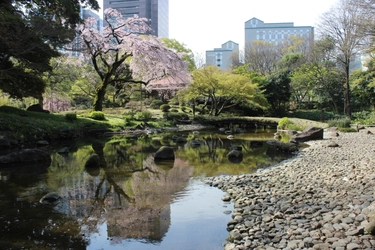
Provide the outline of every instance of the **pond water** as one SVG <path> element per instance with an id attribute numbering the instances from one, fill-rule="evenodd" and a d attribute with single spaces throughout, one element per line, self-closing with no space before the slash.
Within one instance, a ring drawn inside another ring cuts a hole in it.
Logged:
<path id="1" fill-rule="evenodd" d="M 223 249 L 222 244 L 228 236 L 226 225 L 231 219 L 232 204 L 222 202 L 223 192 L 202 182 L 203 177 L 231 174 L 249 173 L 274 164 L 292 156 L 279 152 L 265 142 L 273 139 L 274 130 L 264 129 L 235 135 L 233 139 L 228 139 L 226 134 L 220 131 L 174 132 L 137 137 L 121 136 L 93 139 L 89 141 L 66 142 L 56 146 L 43 148 L 51 153 L 52 162 L 48 166 L 34 165 L 7 167 L 0 165 L 0 249 L 167 249 Z M 173 147 L 176 157 L 174 161 L 154 163 L 153 154 L 163 145 Z M 46 193 L 57 192 L 62 198 L 56 206 L 42 205 L 39 201 Z M 243 157 L 233 160 L 226 157 L 232 146 L 242 148 Z M 92 154 L 96 154 L 100 157 L 101 168 L 84 167 Z M 69 147 L 69 154 L 58 154 L 58 150 L 65 146 Z M 176 136 L 185 139 L 176 141 Z"/>

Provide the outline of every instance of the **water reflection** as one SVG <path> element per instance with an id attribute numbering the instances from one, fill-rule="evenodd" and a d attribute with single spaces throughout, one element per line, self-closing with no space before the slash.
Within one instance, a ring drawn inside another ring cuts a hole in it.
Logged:
<path id="1" fill-rule="evenodd" d="M 216 224 L 210 216 L 214 210 L 208 203 L 206 209 L 202 201 L 192 200 L 184 204 L 183 209 L 178 212 L 182 217 L 183 211 L 191 211 L 190 205 L 201 208 L 197 219 L 189 218 L 196 224 L 192 225 L 186 221 L 173 224 L 171 218 L 178 215 L 172 213 L 172 208 L 178 206 L 190 195 L 198 195 L 192 191 L 199 185 L 199 190 L 205 190 L 203 201 L 213 196 L 220 203 L 221 191 L 192 182 L 193 177 L 246 173 L 254 171 L 259 167 L 265 167 L 290 156 L 280 154 L 267 144 L 266 140 L 272 139 L 273 131 L 236 135 L 230 141 L 225 134 L 209 131 L 197 133 L 162 134 L 148 138 L 113 138 L 109 141 L 97 140 L 78 146 L 70 147 L 69 153 L 59 154 L 57 149 L 50 148 L 52 159 L 51 166 L 22 166 L 22 171 L 1 167 L 0 186 L 2 191 L 0 195 L 0 249 L 6 249 L 23 247 L 28 248 L 48 249 L 52 247 L 80 249 L 91 248 L 104 241 L 109 241 L 112 247 L 131 244 L 133 249 L 143 249 L 144 244 L 165 249 L 172 246 L 179 247 L 178 239 L 173 239 L 175 230 L 170 230 L 178 224 L 180 228 L 189 224 L 191 228 L 187 234 L 193 235 L 202 223 L 208 223 L 207 227 Z M 225 224 L 231 218 L 224 214 L 222 206 L 218 205 L 220 211 L 215 218 L 222 216 L 222 228 L 215 227 L 208 230 L 216 236 L 220 230 L 221 237 L 214 243 L 207 243 L 208 237 L 195 240 L 198 247 L 209 244 L 208 248 L 220 247 L 220 243 L 226 239 Z M 174 161 L 154 163 L 153 154 L 163 145 L 174 147 L 176 157 Z M 48 192 L 58 192 L 63 198 L 57 206 L 51 207 L 42 205 L 37 201 Z M 234 148 L 241 151 L 241 159 L 235 162 L 228 155 Z"/>

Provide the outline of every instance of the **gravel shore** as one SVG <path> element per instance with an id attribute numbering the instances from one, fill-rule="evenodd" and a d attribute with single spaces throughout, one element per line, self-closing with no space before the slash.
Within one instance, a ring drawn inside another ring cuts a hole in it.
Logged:
<path id="1" fill-rule="evenodd" d="M 226 191 L 223 200 L 232 200 L 234 207 L 232 215 L 232 221 L 228 221 L 227 228 L 229 232 L 228 241 L 224 243 L 225 250 L 238 249 L 335 249 L 339 250 L 366 249 L 375 249 L 375 237 L 368 233 L 375 229 L 375 130 L 368 128 L 356 133 L 338 133 L 334 131 L 324 130 L 324 140 L 313 141 L 307 142 L 310 146 L 304 149 L 293 158 L 282 162 L 268 169 L 260 170 L 253 174 L 247 174 L 235 176 L 222 176 L 207 178 L 206 183 Z"/>

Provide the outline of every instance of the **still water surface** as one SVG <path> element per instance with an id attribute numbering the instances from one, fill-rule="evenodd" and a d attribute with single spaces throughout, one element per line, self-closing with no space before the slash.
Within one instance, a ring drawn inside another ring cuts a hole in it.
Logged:
<path id="1" fill-rule="evenodd" d="M 200 131 L 198 135 L 188 132 L 159 134 L 147 137 L 116 137 L 104 139 L 96 139 L 89 142 L 72 142 L 44 149 L 51 152 L 52 163 L 48 166 L 35 165 L 8 168 L 0 167 L 0 249 L 157 249 L 223 249 L 222 244 L 228 235 L 226 225 L 231 219 L 229 211 L 233 209 L 232 204 L 221 201 L 223 194 L 221 190 L 205 185 L 202 181 L 203 177 L 227 174 L 237 174 L 254 172 L 257 168 L 266 167 L 289 157 L 278 152 L 265 141 L 273 139 L 274 130 L 259 130 L 235 135 L 234 139 L 228 139 L 226 134 L 218 131 Z M 176 158 L 173 162 L 155 164 L 153 154 L 163 145 L 174 147 Z M 50 192 L 57 192 L 64 198 L 55 206 L 47 206 L 40 203 L 40 198 Z M 227 155 L 232 146 L 242 147 L 243 157 L 234 161 L 228 159 Z M 92 154 L 100 155 L 101 168 L 89 168 L 84 166 Z M 58 154 L 57 150 L 64 146 L 69 146 L 69 154 Z M 179 143 L 175 136 L 186 138 Z"/>

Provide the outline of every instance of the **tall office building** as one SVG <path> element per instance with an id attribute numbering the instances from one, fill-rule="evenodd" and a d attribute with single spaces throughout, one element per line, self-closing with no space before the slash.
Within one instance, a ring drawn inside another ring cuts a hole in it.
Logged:
<path id="1" fill-rule="evenodd" d="M 225 42 L 227 43 L 222 44 L 221 48 L 216 48 L 213 50 L 206 51 L 206 65 L 215 65 L 220 68 L 224 70 L 229 70 L 232 66 L 232 60 L 235 58 L 231 58 L 236 55 L 238 57 L 239 48 L 238 44 L 232 41 Z M 233 54 L 236 53 L 238 54 Z"/>
<path id="2" fill-rule="evenodd" d="M 111 8 L 116 9 L 121 12 L 124 17 L 132 17 L 135 15 L 146 18 L 150 20 L 150 25 L 153 31 L 153 35 L 164 38 L 169 38 L 169 0 L 104 0 L 103 5 L 103 9 Z"/>
<path id="3" fill-rule="evenodd" d="M 81 45 L 79 40 L 80 40 L 78 36 L 76 36 L 74 40 L 70 43 L 70 45 L 65 48 L 61 49 L 60 52 L 66 55 L 71 56 L 76 56 L 76 57 L 80 56 L 81 52 Z M 85 20 L 91 17 L 96 19 L 97 20 L 95 28 L 101 32 L 102 30 L 103 21 L 96 12 L 92 11 L 92 10 L 81 7 L 80 10 L 80 15 L 81 19 Z"/>
<path id="4" fill-rule="evenodd" d="M 266 23 L 256 18 L 253 18 L 245 22 L 245 43 L 247 44 L 255 40 L 259 40 L 264 41 L 271 42 L 277 45 L 290 38 L 290 36 L 299 36 L 308 42 L 312 42 L 314 38 L 314 28 L 310 26 L 294 26 L 294 22 L 278 23 Z"/>

